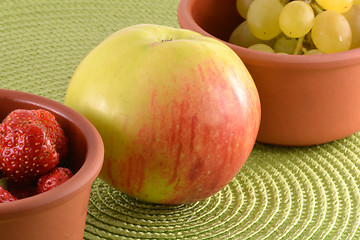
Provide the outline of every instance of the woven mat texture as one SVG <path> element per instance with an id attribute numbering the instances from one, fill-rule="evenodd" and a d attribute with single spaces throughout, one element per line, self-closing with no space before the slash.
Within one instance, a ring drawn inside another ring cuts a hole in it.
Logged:
<path id="1" fill-rule="evenodd" d="M 360 180 L 360 132 L 349 137 L 324 145 L 302 148 L 279 147 L 257 144 L 245 165 L 237 176 L 221 191 L 208 199 L 190 205 L 168 206 L 149 204 L 137 201 L 122 194 L 98 179 L 94 182 L 90 199 L 84 239 L 328 239 L 360 239 L 360 196 L 359 192 Z M 176 11 L 179 0 L 8 0 L 0 0 L 0 87 L 4 88 L 29 92 L 51 98 L 62 103 L 68 83 L 76 67 L 87 53 L 110 34 L 126 26 L 142 23 L 152 23 L 178 27 Z"/>

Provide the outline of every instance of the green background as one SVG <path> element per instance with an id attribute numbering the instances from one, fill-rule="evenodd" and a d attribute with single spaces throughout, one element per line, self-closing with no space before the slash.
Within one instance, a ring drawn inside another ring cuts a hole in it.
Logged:
<path id="1" fill-rule="evenodd" d="M 360 148 L 360 135 L 357 133 L 344 139 L 322 145 L 303 148 L 290 148 L 256 144 L 251 156 L 235 179 L 221 191 L 209 199 L 188 205 L 170 206 L 147 204 L 128 197 L 115 190 L 98 179 L 94 182 L 90 199 L 84 239 L 360 239 L 360 195 L 359 190 Z M 151 23 L 178 27 L 176 11 L 179 0 L 91 0 L 87 1 L 53 0 L 0 0 L 0 88 L 18 90 L 37 94 L 63 102 L 67 86 L 76 67 L 89 51 L 110 34 L 126 26 L 142 23 Z"/>

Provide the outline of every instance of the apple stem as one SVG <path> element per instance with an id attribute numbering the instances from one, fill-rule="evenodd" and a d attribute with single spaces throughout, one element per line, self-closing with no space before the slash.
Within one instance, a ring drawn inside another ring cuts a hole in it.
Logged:
<path id="1" fill-rule="evenodd" d="M 160 41 L 162 42 L 166 42 L 174 40 L 171 38 L 170 39 L 166 39 Z"/>

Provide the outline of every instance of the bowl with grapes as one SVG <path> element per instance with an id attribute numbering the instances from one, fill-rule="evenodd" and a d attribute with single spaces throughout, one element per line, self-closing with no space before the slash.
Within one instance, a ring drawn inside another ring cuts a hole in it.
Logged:
<path id="1" fill-rule="evenodd" d="M 312 25 L 308 33 L 301 37 L 293 38 L 288 37 L 282 30 L 264 39 L 259 39 L 254 33 L 236 33 L 235 29 L 255 29 L 250 27 L 250 16 L 255 23 L 265 20 L 259 19 L 259 15 L 267 16 L 283 10 L 290 1 L 268 0 L 268 3 L 276 1 L 267 7 L 263 0 L 246 0 L 242 3 L 249 6 L 245 15 L 239 9 L 239 1 L 233 0 L 220 1 L 216 0 L 181 0 L 178 9 L 178 20 L 181 28 L 188 29 L 216 39 L 228 45 L 242 60 L 251 74 L 258 89 L 261 102 L 262 117 L 257 141 L 268 144 L 294 146 L 307 146 L 326 143 L 349 136 L 360 130 L 360 49 L 353 45 L 358 44 L 357 32 L 353 30 L 351 44 L 346 43 L 339 47 L 336 42 L 331 46 L 321 46 L 322 51 L 315 45 L 316 31 L 320 36 L 325 28 L 325 33 L 337 28 L 343 27 L 342 22 L 344 18 L 334 19 L 327 18 L 315 26 L 315 19 L 323 12 L 332 13 L 336 11 L 326 10 L 316 2 L 310 6 L 314 14 Z M 358 11 L 353 18 L 360 22 L 360 7 L 350 0 L 350 7 Z M 270 52 L 254 50 L 258 46 L 265 44 L 271 48 Z M 270 34 L 274 27 L 270 24 L 262 34 Z M 345 29 L 351 32 L 350 19 Z M 327 38 L 322 40 L 325 44 L 333 40 Z M 340 38 L 344 39 L 349 37 L 346 32 Z M 311 1 L 303 1 L 307 4 L 312 4 Z M 231 39 L 238 34 L 237 40 Z M 280 9 L 273 9 L 275 4 Z M 256 1 L 258 6 L 252 7 Z M 249 16 L 250 11 L 256 12 Z M 297 15 L 291 12 L 287 15 Z M 277 25 L 280 18 L 278 13 Z M 329 26 L 323 23 L 330 22 Z M 270 23 L 271 19 L 264 22 Z"/>
<path id="2" fill-rule="evenodd" d="M 10 118 L 8 114 L 17 111 L 40 111 L 52 114 L 63 131 L 66 139 L 67 152 L 63 155 L 62 162 L 55 168 L 67 168 L 72 172 L 72 176 L 65 182 L 47 191 L 40 193 L 33 189 L 33 185 L 26 182 L 11 182 L 11 176 L 6 175 L 6 169 L 0 167 L 0 240 L 7 240 L 61 240 L 68 239 L 79 240 L 83 238 L 91 187 L 102 167 L 104 150 L 102 139 L 95 127 L 84 117 L 75 111 L 64 105 L 51 99 L 29 93 L 11 90 L 0 89 L 0 100 L 1 104 L 0 111 L 0 138 L 1 166 L 6 165 L 6 158 L 11 155 L 12 166 L 19 165 L 19 171 L 25 174 L 27 169 L 35 169 L 31 166 L 36 166 L 36 171 L 41 170 L 42 157 L 55 153 L 44 154 L 37 158 L 33 157 L 37 151 L 32 151 L 34 139 L 44 139 L 41 152 L 56 143 L 46 136 L 45 127 L 32 116 L 31 120 L 21 121 L 19 125 L 9 123 L 19 123 L 19 118 Z M 55 136 L 59 136 L 61 131 L 56 128 L 52 128 Z M 42 129 L 44 133 L 37 134 L 29 129 Z M 26 153 L 23 161 L 18 157 L 20 152 Z M 20 168 L 20 162 L 24 163 L 25 168 Z M 39 165 L 26 164 L 30 162 L 37 163 Z M 18 144 L 7 144 L 11 141 Z M 6 154 L 5 147 L 10 153 Z M 3 125 L 6 120 L 9 124 Z M 18 136 L 11 138 L 12 134 Z M 9 150 L 14 146 L 14 151 Z M 7 194 L 3 194 L 6 189 Z M 28 139 L 23 141 L 20 139 Z"/>

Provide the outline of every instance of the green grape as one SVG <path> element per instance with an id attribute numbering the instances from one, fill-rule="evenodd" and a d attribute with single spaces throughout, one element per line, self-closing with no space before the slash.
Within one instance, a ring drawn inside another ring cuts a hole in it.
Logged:
<path id="1" fill-rule="evenodd" d="M 264 41 L 266 40 L 261 40 L 255 37 L 251 31 L 246 20 L 245 20 L 233 31 L 229 39 L 229 42 L 236 45 L 241 46 L 246 48 L 252 45 L 259 43 L 264 43 L 270 45 L 274 44 L 272 40 Z"/>
<path id="2" fill-rule="evenodd" d="M 317 3 L 326 10 L 337 11 L 335 12 L 343 13 L 349 10 L 352 6 L 354 1 L 352 0 L 316 0 Z"/>
<path id="3" fill-rule="evenodd" d="M 281 12 L 279 19 L 279 26 L 283 33 L 290 37 L 294 38 L 298 38 L 303 36 L 308 33 L 311 29 L 313 25 L 315 16 L 312 7 L 308 3 L 301 1 L 292 1 L 285 5 Z"/>
<path id="4" fill-rule="evenodd" d="M 283 7 L 284 7 L 280 0 L 254 0 L 250 6 L 248 10 L 247 16 L 247 20 L 250 28 L 253 34 L 258 38 L 264 40 L 269 40 L 275 37 L 281 33 L 281 30 L 279 24 L 279 19 L 280 13 Z"/>
<path id="5" fill-rule="evenodd" d="M 317 49 L 312 49 L 307 51 L 303 54 L 306 55 L 321 55 L 324 53 Z"/>
<path id="6" fill-rule="evenodd" d="M 297 44 L 297 39 L 293 38 L 281 37 L 275 42 L 274 47 L 274 51 L 277 53 L 282 53 L 293 54 L 296 48 Z"/>
<path id="7" fill-rule="evenodd" d="M 341 14 L 337 12 L 331 11 L 324 11 L 316 16 L 315 19 L 311 34 L 312 39 L 316 47 L 321 51 L 325 53 L 332 53 L 344 51 L 349 50 L 351 45 L 352 35 L 350 26 L 348 22 L 345 17 Z"/>
<path id="8" fill-rule="evenodd" d="M 273 49 L 269 46 L 265 44 L 259 43 L 260 44 L 255 44 L 247 48 L 254 50 L 265 52 L 271 53 L 275 53 Z"/>
<path id="9" fill-rule="evenodd" d="M 349 23 L 351 28 L 352 34 L 352 36 L 351 49 L 358 48 L 360 47 L 360 5 L 353 5 L 353 6 L 350 10 L 343 14 L 345 16 Z"/>
<path id="10" fill-rule="evenodd" d="M 247 18 L 247 14 L 249 7 L 254 0 L 237 0 L 236 2 L 236 6 L 237 10 L 241 16 L 241 17 L 245 19 Z"/>

